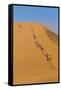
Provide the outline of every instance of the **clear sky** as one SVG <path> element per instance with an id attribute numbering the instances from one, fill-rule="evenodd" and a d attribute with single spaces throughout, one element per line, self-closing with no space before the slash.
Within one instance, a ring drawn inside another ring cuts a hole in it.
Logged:
<path id="1" fill-rule="evenodd" d="M 14 7 L 13 16 L 14 14 L 13 18 L 14 16 L 14 22 L 39 22 L 46 25 L 51 27 L 53 32 L 57 33 L 58 35 L 58 8 L 53 8 L 49 7 L 51 8 L 45 7 L 38 7 L 24 6 L 15 6 L 14 4 L 13 9 Z"/>

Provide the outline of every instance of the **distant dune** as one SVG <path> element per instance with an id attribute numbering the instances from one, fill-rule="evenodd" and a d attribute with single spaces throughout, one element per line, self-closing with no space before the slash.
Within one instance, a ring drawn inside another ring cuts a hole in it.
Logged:
<path id="1" fill-rule="evenodd" d="M 58 36 L 54 33 L 49 30 L 49 29 L 44 26 L 40 24 L 28 22 L 17 22 L 13 24 L 13 34 L 14 40 L 13 44 L 14 48 L 13 49 L 14 55 L 13 59 L 14 57 L 14 70 L 13 68 L 14 74 L 13 72 L 14 78 L 14 85 L 15 83 L 18 84 L 22 84 L 37 83 L 55 82 L 59 81 L 58 80 L 58 44 L 57 46 L 58 40 Z"/>

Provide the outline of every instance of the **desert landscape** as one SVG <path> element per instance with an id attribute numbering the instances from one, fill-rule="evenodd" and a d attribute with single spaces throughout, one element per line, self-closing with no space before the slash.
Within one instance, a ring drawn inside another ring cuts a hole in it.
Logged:
<path id="1" fill-rule="evenodd" d="M 58 81 L 58 35 L 57 35 L 50 30 L 49 31 L 49 27 L 46 26 L 39 23 L 31 22 L 14 22 L 13 25 L 13 64 L 14 62 L 13 69 L 13 83 L 16 84 L 25 84 L 40 83 L 56 82 Z"/>

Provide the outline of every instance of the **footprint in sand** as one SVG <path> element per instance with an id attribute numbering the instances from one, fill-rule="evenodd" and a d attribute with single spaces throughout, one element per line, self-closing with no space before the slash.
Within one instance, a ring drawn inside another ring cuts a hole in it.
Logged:
<path id="1" fill-rule="evenodd" d="M 47 60 L 48 62 L 53 69 L 57 69 L 55 67 L 51 62 L 52 59 L 51 54 L 50 56 L 47 52 L 46 54 L 46 48 L 45 50 L 41 44 L 40 46 L 38 39 L 37 41 L 37 37 L 34 32 L 33 28 L 31 29 L 34 41 L 36 45 L 40 50 L 45 57 L 46 58 L 46 62 Z"/>
<path id="2" fill-rule="evenodd" d="M 51 55 L 50 55 L 46 52 L 46 48 L 45 50 L 41 44 L 40 44 L 36 35 L 34 32 L 34 29 L 33 28 L 29 29 L 32 31 L 32 35 L 35 43 L 36 45 L 42 53 L 46 59 L 46 62 L 47 60 L 51 67 L 53 67 L 55 69 L 54 65 L 50 62 L 52 59 Z M 23 29 L 22 25 L 19 25 L 21 32 Z"/>

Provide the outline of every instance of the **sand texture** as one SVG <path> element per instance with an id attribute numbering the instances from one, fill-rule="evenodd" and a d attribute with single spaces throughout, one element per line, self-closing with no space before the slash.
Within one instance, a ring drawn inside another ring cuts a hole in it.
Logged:
<path id="1" fill-rule="evenodd" d="M 37 23 L 25 22 L 17 22 L 13 24 L 13 79 L 14 77 L 13 82 L 15 84 L 24 84 L 39 83 L 53 82 L 57 82 L 58 80 L 58 36 L 56 34 L 52 32 L 46 27 L 41 24 Z"/>

